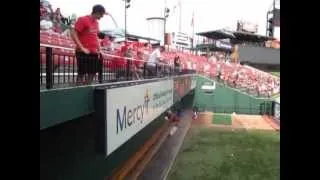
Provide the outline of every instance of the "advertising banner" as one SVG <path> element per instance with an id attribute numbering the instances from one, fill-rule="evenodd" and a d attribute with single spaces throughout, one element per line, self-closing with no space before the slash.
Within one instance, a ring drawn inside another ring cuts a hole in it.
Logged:
<path id="1" fill-rule="evenodd" d="M 232 49 L 232 45 L 230 43 L 222 41 L 217 41 L 219 40 L 215 41 L 215 46 L 218 48 L 226 49 L 227 50 L 231 50 Z"/>
<path id="2" fill-rule="evenodd" d="M 110 89 L 106 89 L 106 108 L 107 106 L 106 114 L 106 141 L 107 139 L 106 148 L 106 155 L 110 154 L 154 120 L 166 110 L 173 105 L 173 81 L 170 80 L 163 81 L 143 84 L 134 86 Z"/>
<path id="3" fill-rule="evenodd" d="M 215 90 L 216 89 L 216 85 L 214 81 L 211 80 L 211 81 L 204 82 L 202 86 L 201 85 L 201 90 L 206 93 L 212 94 Z"/>

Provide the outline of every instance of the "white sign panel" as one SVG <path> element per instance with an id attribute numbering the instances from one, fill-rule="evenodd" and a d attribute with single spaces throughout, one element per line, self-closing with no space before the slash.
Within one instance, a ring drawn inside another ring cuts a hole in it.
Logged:
<path id="1" fill-rule="evenodd" d="M 220 48 L 231 49 L 232 49 L 232 45 L 228 43 L 221 41 L 216 41 L 216 47 Z"/>
<path id="2" fill-rule="evenodd" d="M 173 105 L 173 80 L 168 80 L 166 81 L 156 82 L 121 88 L 109 89 L 108 88 L 106 98 L 107 105 L 106 118 L 107 144 L 107 155 L 109 155 L 155 119 L 166 110 Z"/>
<path id="3" fill-rule="evenodd" d="M 210 94 L 214 92 L 216 88 L 216 85 L 214 81 L 210 82 L 205 82 L 201 87 L 202 90 L 207 93 L 211 93 Z"/>

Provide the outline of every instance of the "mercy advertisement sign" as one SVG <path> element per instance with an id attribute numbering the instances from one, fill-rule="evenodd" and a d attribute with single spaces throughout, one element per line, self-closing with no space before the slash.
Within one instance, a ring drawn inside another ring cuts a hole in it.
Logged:
<path id="1" fill-rule="evenodd" d="M 154 120 L 166 110 L 173 105 L 173 82 L 174 81 L 170 80 L 163 81 L 143 84 L 135 86 L 111 89 L 107 89 L 106 100 L 107 106 L 106 117 L 106 132 L 107 139 L 106 148 L 107 152 L 106 156 L 110 154 L 127 141 Z"/>

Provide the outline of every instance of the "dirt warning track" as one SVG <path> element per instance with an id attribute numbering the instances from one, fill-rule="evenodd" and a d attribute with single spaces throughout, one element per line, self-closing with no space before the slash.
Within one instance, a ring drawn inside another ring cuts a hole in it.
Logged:
<path id="1" fill-rule="evenodd" d="M 280 127 L 274 123 L 273 124 L 269 117 L 258 115 L 244 115 L 232 114 L 231 117 L 232 121 L 231 125 L 228 125 L 214 124 L 214 113 L 210 112 L 202 112 L 198 114 L 198 118 L 195 120 L 193 120 L 192 125 L 195 126 L 204 126 L 217 128 L 230 129 L 237 129 L 258 130 L 280 130 Z"/>

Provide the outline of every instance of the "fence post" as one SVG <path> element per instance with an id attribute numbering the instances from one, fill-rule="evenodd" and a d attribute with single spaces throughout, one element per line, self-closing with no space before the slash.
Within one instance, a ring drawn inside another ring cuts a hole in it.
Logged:
<path id="1" fill-rule="evenodd" d="M 143 78 L 146 79 L 146 67 L 147 63 L 145 61 L 143 68 Z"/>
<path id="2" fill-rule="evenodd" d="M 53 62 L 52 58 L 53 60 L 52 48 L 50 47 L 46 47 L 46 87 L 47 89 L 51 89 L 53 86 Z"/>

